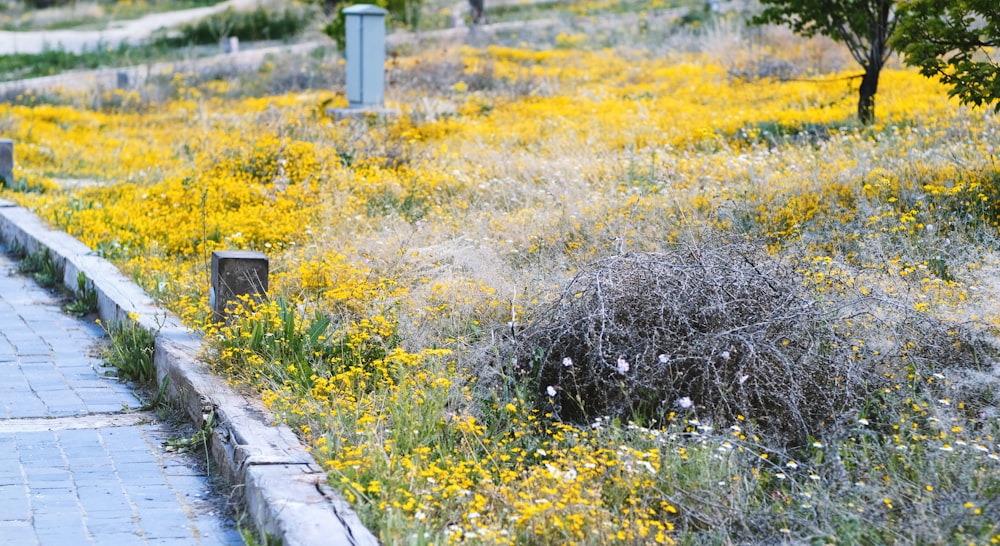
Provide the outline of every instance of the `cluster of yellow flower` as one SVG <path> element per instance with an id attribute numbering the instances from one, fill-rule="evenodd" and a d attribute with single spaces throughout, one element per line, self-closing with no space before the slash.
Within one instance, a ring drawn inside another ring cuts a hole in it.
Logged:
<path id="1" fill-rule="evenodd" d="M 816 292 L 876 289 L 898 294 L 916 286 L 916 309 L 964 309 L 978 260 L 946 251 L 947 238 L 973 224 L 996 227 L 999 197 L 992 145 L 1000 127 L 995 117 L 951 103 L 941 87 L 907 70 L 885 71 L 873 128 L 853 123 L 855 93 L 845 81 L 745 80 L 732 75 L 720 59 L 700 54 L 656 55 L 634 49 L 581 50 L 576 36 L 562 35 L 553 50 L 500 47 L 427 52 L 400 65 L 453 61 L 465 71 L 438 97 L 448 115 L 421 114 L 421 89 L 392 98 L 403 113 L 398 119 L 330 120 L 322 109 L 344 98 L 326 91 L 243 99 L 225 98 L 231 87 L 222 81 L 183 90 L 157 108 L 142 108 L 138 97 L 121 95 L 103 112 L 65 106 L 0 106 L 0 118 L 18 145 L 18 175 L 45 192 L 1 194 L 21 202 L 106 256 L 189 323 L 219 341 L 218 370 L 258 390 L 275 415 L 296 427 L 344 493 L 386 542 L 567 543 L 668 542 L 677 513 L 678 484 L 708 480 L 734 495 L 784 496 L 768 466 L 724 455 L 754 451 L 741 434 L 715 443 L 698 440 L 701 424 L 677 419 L 674 433 L 604 424 L 571 427 L 530 409 L 524 393 L 507 393 L 485 404 L 477 394 L 489 376 L 474 368 L 463 348 L 517 324 L 523 314 L 553 296 L 566 277 L 598 255 L 624 250 L 657 250 L 693 226 L 736 230 L 764 238 L 775 253 L 794 252 Z M 230 248 L 262 249 L 272 258 L 272 296 L 266 303 L 243 302 L 231 327 L 208 324 L 206 263 L 211 251 Z M 901 446 L 925 431 L 919 406 L 892 438 Z M 794 462 L 777 476 L 811 475 L 807 462 Z M 871 236 L 896 246 L 866 247 Z M 697 460 L 702 474 L 679 465 Z M 946 487 L 921 492 L 928 498 Z"/>

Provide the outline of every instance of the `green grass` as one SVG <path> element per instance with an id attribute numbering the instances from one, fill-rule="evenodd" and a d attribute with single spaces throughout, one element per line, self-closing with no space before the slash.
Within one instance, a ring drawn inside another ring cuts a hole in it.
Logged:
<path id="1" fill-rule="evenodd" d="M 163 45 L 141 46 L 137 47 L 126 44 L 122 44 L 117 47 L 100 46 L 78 53 L 74 53 L 61 48 L 47 49 L 37 54 L 22 54 L 0 55 L 0 81 L 10 81 L 55 75 L 68 71 L 130 66 L 153 61 L 182 58 L 184 51 Z"/>
<path id="2" fill-rule="evenodd" d="M 214 44 L 224 37 L 236 37 L 243 41 L 289 40 L 301 34 L 315 17 L 315 9 L 291 4 L 279 9 L 261 6 L 249 11 L 237 11 L 230 8 L 193 23 L 184 25 L 175 30 L 155 36 L 151 43 L 156 48 L 164 48 Z"/>
<path id="3" fill-rule="evenodd" d="M 98 307 L 98 299 L 96 291 L 83 273 L 79 272 L 77 278 L 77 288 L 72 301 L 63 307 L 64 311 L 74 316 L 81 317 L 97 312 Z"/>
<path id="4" fill-rule="evenodd" d="M 110 338 L 110 344 L 103 355 L 105 364 L 116 368 L 119 379 L 126 381 L 133 381 L 143 387 L 151 386 L 156 384 L 156 372 L 153 358 L 155 337 L 153 333 L 147 330 L 130 318 L 106 326 L 106 330 Z"/>
<path id="5" fill-rule="evenodd" d="M 18 272 L 31 275 L 36 282 L 44 288 L 53 289 L 57 287 L 62 276 L 62 272 L 52 258 L 48 249 L 43 247 L 36 252 L 26 255 L 18 265 Z"/>

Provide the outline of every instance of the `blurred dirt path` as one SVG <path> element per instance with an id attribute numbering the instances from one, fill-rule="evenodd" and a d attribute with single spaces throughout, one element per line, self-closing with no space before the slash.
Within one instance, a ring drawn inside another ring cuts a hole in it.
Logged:
<path id="1" fill-rule="evenodd" d="M 259 0 L 227 0 L 213 6 L 168 12 L 150 14 L 135 20 L 112 22 L 108 28 L 103 30 L 51 30 L 18 32 L 8 31 L 0 31 L 0 55 L 19 53 L 28 54 L 38 54 L 47 48 L 54 49 L 62 48 L 67 51 L 76 53 L 102 45 L 116 47 L 125 42 L 136 42 L 147 37 L 160 28 L 173 26 L 196 20 L 231 7 L 237 8 L 255 4 Z"/>

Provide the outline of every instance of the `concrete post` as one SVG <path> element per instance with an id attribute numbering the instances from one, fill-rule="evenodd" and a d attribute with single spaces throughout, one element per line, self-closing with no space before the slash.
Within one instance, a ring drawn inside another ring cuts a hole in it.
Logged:
<path id="1" fill-rule="evenodd" d="M 234 37 L 225 37 L 220 39 L 220 48 L 223 54 L 234 54 L 239 52 L 239 41 L 238 37 L 232 36 Z"/>
<path id="2" fill-rule="evenodd" d="M 227 305 L 238 300 L 240 296 L 249 296 L 258 302 L 265 296 L 268 288 L 269 261 L 263 253 L 254 251 L 215 251 L 212 253 L 211 266 L 210 305 L 215 320 L 221 322 L 229 321 L 226 311 Z"/>
<path id="3" fill-rule="evenodd" d="M 380 107 L 384 105 L 385 56 L 385 18 L 388 12 L 380 7 L 369 4 L 360 4 L 344 9 L 346 32 L 346 73 L 347 99 L 351 108 Z"/>
<path id="4" fill-rule="evenodd" d="M 119 70 L 116 74 L 116 87 L 119 89 L 125 89 L 129 88 L 130 84 L 130 77 L 128 71 L 123 70 Z"/>
<path id="5" fill-rule="evenodd" d="M 14 144 L 12 139 L 0 139 L 0 187 L 13 185 L 14 149 Z"/>

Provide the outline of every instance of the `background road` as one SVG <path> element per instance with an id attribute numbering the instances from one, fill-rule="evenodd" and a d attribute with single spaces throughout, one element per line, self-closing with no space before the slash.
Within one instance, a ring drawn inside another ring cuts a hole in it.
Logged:
<path id="1" fill-rule="evenodd" d="M 135 43 L 150 36 L 153 32 L 161 28 L 174 26 L 197 20 L 230 7 L 237 8 L 255 4 L 258 0 L 228 0 L 213 6 L 168 12 L 150 14 L 135 20 L 113 22 L 106 30 L 51 30 L 18 32 L 0 31 L 0 55 L 19 53 L 28 54 L 38 54 L 47 48 L 54 49 L 60 48 L 77 54 L 86 49 L 92 49 L 100 45 L 117 48 L 122 42 Z"/>

